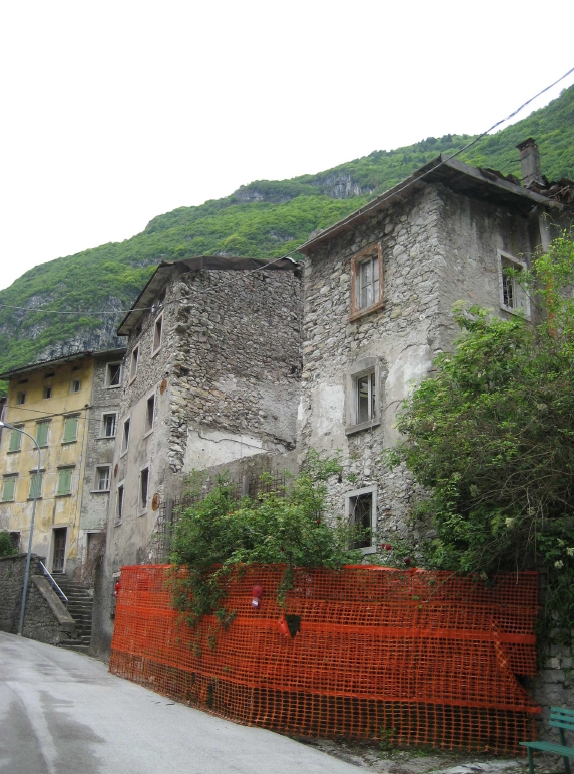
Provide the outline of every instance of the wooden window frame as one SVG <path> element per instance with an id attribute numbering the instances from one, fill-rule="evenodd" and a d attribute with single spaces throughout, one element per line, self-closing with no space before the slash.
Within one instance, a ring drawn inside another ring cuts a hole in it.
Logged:
<path id="1" fill-rule="evenodd" d="M 66 496 L 70 496 L 72 492 L 72 479 L 74 468 L 74 466 L 68 465 L 58 467 L 58 478 L 56 488 L 56 496 L 59 497 Z M 67 491 L 60 491 L 61 484 L 63 480 L 63 476 L 62 475 L 64 472 L 69 473 L 68 486 Z"/>
<path id="2" fill-rule="evenodd" d="M 4 474 L 3 481 L 1 499 L 2 502 L 15 502 L 15 491 L 18 474 Z M 6 484 L 9 480 L 12 484 L 12 497 L 5 497 L 6 491 Z"/>
<path id="3" fill-rule="evenodd" d="M 354 255 L 351 261 L 351 308 L 350 321 L 353 321 L 365 315 L 375 311 L 383 307 L 383 275 L 382 246 L 379 241 L 366 247 Z M 357 298 L 360 279 L 360 271 L 361 265 L 371 258 L 376 258 L 378 265 L 379 288 L 378 297 L 373 303 L 367 307 L 360 307 L 357 302 Z"/>

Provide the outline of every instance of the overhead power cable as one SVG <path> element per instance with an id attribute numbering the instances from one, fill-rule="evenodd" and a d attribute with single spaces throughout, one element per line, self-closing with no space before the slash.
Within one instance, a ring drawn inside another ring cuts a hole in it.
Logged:
<path id="1" fill-rule="evenodd" d="M 468 150 L 490 133 L 519 114 L 522 110 L 542 95 L 558 84 L 574 72 L 574 66 L 552 83 L 547 86 L 525 102 L 506 117 L 498 121 L 463 147 L 416 177 L 409 180 L 401 187 L 393 189 L 387 196 L 379 197 L 375 201 L 360 208 L 353 214 L 366 214 L 393 196 L 406 190 L 413 185 Z M 47 309 L 40 307 L 24 307 L 0 303 L 0 308 L 12 309 L 21 311 L 59 315 L 85 316 L 93 318 L 98 315 L 113 315 L 126 314 L 137 311 L 148 311 L 154 307 L 137 307 L 125 310 L 76 311 Z M 203 295 L 206 291 L 217 290 L 238 280 L 259 272 L 283 259 L 293 259 L 290 253 L 286 253 L 256 269 L 244 272 L 230 280 L 199 291 L 194 289 L 196 295 Z M 179 302 L 171 301 L 161 305 L 164 306 Z"/>

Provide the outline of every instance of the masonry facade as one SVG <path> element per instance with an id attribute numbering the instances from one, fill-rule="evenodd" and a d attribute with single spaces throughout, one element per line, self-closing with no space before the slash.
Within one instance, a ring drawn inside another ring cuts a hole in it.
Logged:
<path id="1" fill-rule="evenodd" d="M 533 310 L 518 284 L 503 272 L 507 266 L 520 270 L 527 268 L 535 248 L 550 241 L 553 228 L 546 213 L 551 209 L 553 223 L 560 223 L 562 206 L 513 182 L 458 162 L 439 159 L 416 173 L 408 188 L 403 183 L 325 231 L 315 234 L 299 249 L 305 254 L 303 364 L 298 440 L 300 459 L 310 447 L 324 453 L 341 455 L 344 471 L 340 484 L 332 480 L 329 491 L 330 511 L 372 532 L 363 545 L 365 555 L 377 550 L 379 543 L 398 531 L 406 535 L 410 530 L 408 517 L 416 490 L 405 469 L 388 470 L 381 453 L 396 444 L 398 436 L 395 426 L 398 409 L 413 387 L 431 372 L 434 355 L 450 347 L 457 332 L 451 307 L 459 300 L 488 307 L 503 317 L 519 313 L 532 317 Z"/>
<path id="2" fill-rule="evenodd" d="M 186 478 L 192 471 L 226 467 L 261 456 L 288 454 L 296 445 L 296 421 L 300 379 L 301 278 L 297 264 L 285 259 L 271 263 L 255 259 L 206 256 L 161 264 L 117 331 L 128 338 L 112 468 L 106 554 L 95 616 L 95 648 L 105 648 L 111 636 L 114 581 L 122 565 L 148 563 L 153 556 L 153 545 L 158 515 L 166 500 L 180 497 L 186 489 Z"/>

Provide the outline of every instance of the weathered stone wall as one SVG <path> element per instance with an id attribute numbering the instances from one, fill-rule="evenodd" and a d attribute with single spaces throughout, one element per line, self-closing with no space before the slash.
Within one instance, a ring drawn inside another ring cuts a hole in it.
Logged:
<path id="1" fill-rule="evenodd" d="M 14 556 L 0 557 L 0 630 L 12 633 L 17 633 L 19 624 L 21 601 L 25 570 L 26 554 L 20 554 Z M 41 573 L 37 562 L 43 558 L 32 556 L 30 567 L 30 576 L 29 580 L 24 621 L 23 636 L 51 644 L 57 644 L 61 633 L 58 622 L 40 592 L 32 581 L 32 576 Z"/>
<path id="2" fill-rule="evenodd" d="M 343 481 L 330 484 L 330 504 L 333 515 L 343 515 L 346 491 L 377 485 L 378 529 L 382 538 L 397 530 L 408 533 L 408 515 L 416 489 L 403 469 L 387 470 L 381 459 L 381 452 L 397 443 L 396 414 L 406 396 L 430 371 L 435 354 L 450 347 L 458 330 L 451 313 L 454 302 L 461 300 L 493 308 L 502 315 L 508 314 L 500 309 L 499 249 L 517 256 L 532 254 L 536 231 L 526 217 L 505 207 L 453 192 L 437 183 L 380 212 L 317 249 L 306 259 L 305 280 L 302 399 L 300 408 L 299 447 L 302 456 L 309 447 L 328 454 L 340 453 L 344 464 Z M 365 247 L 378 242 L 382 243 L 383 269 L 383 307 L 351 322 L 351 258 Z M 378 423 L 349 435 L 349 406 L 353 398 L 350 374 L 366 358 L 378 367 Z"/>
<path id="3" fill-rule="evenodd" d="M 256 273 L 242 272 L 205 271 L 183 275 L 172 291 L 178 302 L 175 329 L 177 339 L 170 396 L 170 432 L 169 463 L 174 472 L 203 468 L 269 450 L 281 453 L 294 447 L 296 438 L 296 415 L 299 389 L 300 365 L 301 283 L 294 271 L 270 270 Z"/>
<path id="4" fill-rule="evenodd" d="M 439 299 L 439 265 L 444 259 L 437 233 L 437 224 L 441 214 L 442 202 L 435 190 L 430 187 L 403 203 L 396 205 L 334 240 L 306 260 L 304 303 L 303 374 L 299 432 L 301 455 L 311 448 L 329 454 L 341 453 L 344 471 L 341 483 L 331 483 L 330 504 L 333 515 L 343 515 L 345 492 L 373 485 L 378 487 L 378 518 L 380 531 L 394 531 L 404 526 L 412 496 L 412 486 L 402 470 L 390 472 L 381 464 L 381 451 L 396 441 L 395 414 L 412 381 L 419 381 L 429 370 L 434 352 L 430 341 L 437 338 L 436 324 Z M 351 258 L 362 248 L 378 241 L 382 242 L 384 307 L 350 323 L 351 301 Z M 379 367 L 379 392 L 376 398 L 380 424 L 346 436 L 350 403 L 350 371 L 365 358 L 372 358 Z"/>

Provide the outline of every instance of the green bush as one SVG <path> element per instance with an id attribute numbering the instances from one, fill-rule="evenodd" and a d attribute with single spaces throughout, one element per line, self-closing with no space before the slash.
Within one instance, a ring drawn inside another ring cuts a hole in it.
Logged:
<path id="1" fill-rule="evenodd" d="M 423 381 L 404 406 L 397 427 L 406 439 L 390 456 L 391 464 L 405 463 L 417 481 L 427 487 L 429 498 L 420 502 L 415 518 L 432 519 L 437 536 L 418 547 L 418 561 L 426 566 L 489 575 L 501 571 L 543 568 L 547 573 L 547 622 L 557 638 L 568 639 L 574 626 L 574 302 L 570 293 L 574 278 L 574 242 L 566 232 L 547 251 L 535 257 L 532 272 L 522 278 L 543 320 L 537 326 L 520 317 L 503 320 L 480 308 L 459 309 L 455 316 L 464 334 L 456 340 L 452 353 L 443 353 L 435 360 L 436 376 Z M 404 547 L 397 545 L 397 555 L 404 554 Z"/>
<path id="2" fill-rule="evenodd" d="M 0 556 L 8 556 L 17 554 L 13 544 L 12 539 L 9 533 L 5 531 L 0 531 Z"/>
<path id="3" fill-rule="evenodd" d="M 181 515 L 175 531 L 171 559 L 174 569 L 172 576 L 173 596 L 177 609 L 186 613 L 188 622 L 193 626 L 204 615 L 215 611 L 222 620 L 228 615 L 222 606 L 225 595 L 225 581 L 234 572 L 252 564 L 285 564 L 281 595 L 290 587 L 293 567 L 318 567 L 339 568 L 346 563 L 360 561 L 362 552 L 348 548 L 357 538 L 349 527 L 340 520 L 333 527 L 324 519 L 325 480 L 341 471 L 336 461 L 311 453 L 304 470 L 290 488 L 261 494 L 254 499 L 246 497 L 239 501 L 233 498 L 233 487 L 224 480 L 202 500 Z"/>

